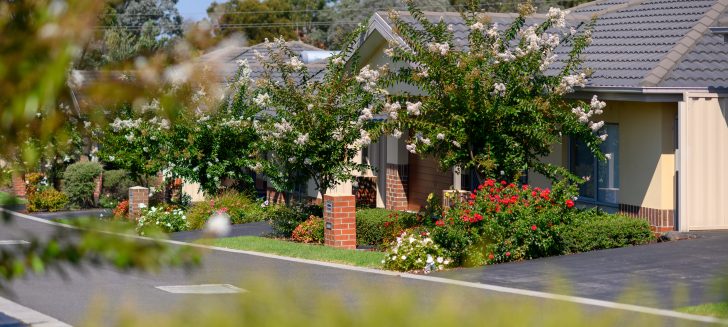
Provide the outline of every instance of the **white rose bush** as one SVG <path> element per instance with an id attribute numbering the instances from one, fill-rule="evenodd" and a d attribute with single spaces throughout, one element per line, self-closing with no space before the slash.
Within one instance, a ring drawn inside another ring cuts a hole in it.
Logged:
<path id="1" fill-rule="evenodd" d="M 570 174 L 565 169 L 542 162 L 541 158 L 549 154 L 552 145 L 560 143 L 565 135 L 582 139 L 600 159 L 599 144 L 607 137 L 596 134 L 604 122 L 593 122 L 592 116 L 600 114 L 605 105 L 595 97 L 590 103 L 565 99 L 566 95 L 587 84 L 588 73 L 582 66 L 580 54 L 589 43 L 593 21 L 569 26 L 568 12 L 553 8 L 545 16 L 530 18 L 534 7 L 523 4 L 519 16 L 508 26 L 500 26 L 478 11 L 477 2 L 461 15 L 469 27 L 467 43 L 458 45 L 452 28 L 442 21 L 432 22 L 412 2 L 408 1 L 410 17 L 404 18 L 395 12 L 390 13 L 394 33 L 401 41 L 385 51 L 395 63 L 405 67 L 382 78 L 389 85 L 402 84 L 411 85 L 422 91 L 423 96 L 402 95 L 393 97 L 384 106 L 384 112 L 388 114 L 386 129 L 389 134 L 400 137 L 403 131 L 411 131 L 405 145 L 410 153 L 436 156 L 443 168 L 457 167 L 474 170 L 481 180 L 494 177 L 516 180 L 530 168 L 553 179 Z M 535 24 L 526 24 L 530 21 L 541 21 Z"/>

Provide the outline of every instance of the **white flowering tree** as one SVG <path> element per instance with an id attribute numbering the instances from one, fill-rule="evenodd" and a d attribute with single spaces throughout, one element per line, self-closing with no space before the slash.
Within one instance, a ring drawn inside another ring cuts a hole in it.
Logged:
<path id="1" fill-rule="evenodd" d="M 434 154 L 445 168 L 457 166 L 463 169 L 474 169 L 480 177 L 496 177 L 515 180 L 527 169 L 532 169 L 549 177 L 570 176 L 566 169 L 544 163 L 540 160 L 550 153 L 551 146 L 561 142 L 563 136 L 573 136 L 584 141 L 593 152 L 600 157 L 599 144 L 607 137 L 597 133 L 604 123 L 591 121 L 592 116 L 601 114 L 605 104 L 594 97 L 590 103 L 568 100 L 564 96 L 585 85 L 588 79 L 579 56 L 589 42 L 593 22 L 570 26 L 565 18 L 568 12 L 552 8 L 539 24 L 529 25 L 525 21 L 534 9 L 529 5 L 522 6 L 519 16 L 508 26 L 502 27 L 490 22 L 488 16 L 477 12 L 477 1 L 461 16 L 470 28 L 466 44 L 457 44 L 451 27 L 443 22 L 432 22 L 409 0 L 409 11 L 414 20 L 404 20 L 394 12 L 390 14 L 395 33 L 403 42 L 384 50 L 396 63 L 404 63 L 405 68 L 394 72 L 386 78 L 389 84 L 402 83 L 416 86 L 427 95 L 420 97 L 400 96 L 385 105 L 384 111 L 390 115 L 386 130 L 399 138 L 404 130 L 411 131 L 406 147 L 411 153 Z M 557 47 L 564 47 L 569 54 L 561 57 L 556 56 Z"/>
<path id="2" fill-rule="evenodd" d="M 229 82 L 222 95 L 222 101 L 215 101 L 215 97 L 203 88 L 199 89 L 193 97 L 195 107 L 185 112 L 174 124 L 169 142 L 169 160 L 171 170 L 178 176 L 183 177 L 188 181 L 199 183 L 205 194 L 215 194 L 221 190 L 224 181 L 228 179 L 238 191 L 248 191 L 253 189 L 252 169 L 260 156 L 257 145 L 259 137 L 254 126 L 254 121 L 259 110 L 252 102 L 250 71 L 247 61 L 242 60 L 238 62 L 238 71 Z"/>
<path id="3" fill-rule="evenodd" d="M 119 109 L 110 111 L 115 117 L 111 123 L 100 128 L 93 133 L 95 139 L 100 145 L 97 154 L 101 160 L 128 171 L 137 182 L 147 185 L 149 176 L 154 176 L 163 169 L 167 168 L 168 141 L 171 122 L 160 114 L 160 104 L 158 100 L 153 100 L 136 108 L 127 104 L 120 105 Z"/>
<path id="4" fill-rule="evenodd" d="M 305 64 L 279 40 L 266 44 L 270 49 L 267 58 L 259 57 L 264 64 L 266 73 L 258 82 L 258 94 L 254 101 L 266 112 L 259 126 L 263 145 L 268 152 L 268 157 L 259 168 L 269 177 L 273 187 L 279 191 L 289 191 L 311 179 L 315 182 L 316 189 L 323 194 L 343 181 L 352 180 L 352 172 L 366 170 L 368 166 L 352 161 L 361 148 L 369 144 L 375 136 L 378 126 L 375 116 L 385 97 L 386 91 L 377 87 L 382 70 L 374 70 L 366 66 L 357 70 L 357 61 L 355 57 L 347 63 L 345 59 L 353 48 L 349 47 L 343 52 L 329 59 L 325 75 L 318 79 L 309 72 Z"/>

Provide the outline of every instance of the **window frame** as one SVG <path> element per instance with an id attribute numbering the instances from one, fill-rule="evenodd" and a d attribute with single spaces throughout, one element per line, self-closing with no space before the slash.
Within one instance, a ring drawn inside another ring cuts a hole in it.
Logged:
<path id="1" fill-rule="evenodd" d="M 598 191 L 598 183 L 596 182 L 598 179 L 598 170 L 599 170 L 597 157 L 592 154 L 592 173 L 591 178 L 595 180 L 594 185 L 595 188 L 594 193 L 596 198 L 587 197 L 580 194 L 577 195 L 577 202 L 602 207 L 619 208 L 619 197 L 615 203 L 602 201 L 597 200 L 599 196 Z M 568 169 L 572 173 L 574 154 L 573 152 L 576 140 L 572 137 L 568 137 Z M 608 125 L 617 126 L 619 132 L 619 123 L 605 123 L 605 127 Z M 621 194 L 621 183 L 619 190 Z M 619 165 L 619 161 L 615 164 Z"/>

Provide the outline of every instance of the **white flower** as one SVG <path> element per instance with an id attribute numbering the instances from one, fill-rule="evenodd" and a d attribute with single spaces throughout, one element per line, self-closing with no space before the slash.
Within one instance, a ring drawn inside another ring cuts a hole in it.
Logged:
<path id="1" fill-rule="evenodd" d="M 494 38 L 498 36 L 498 27 L 499 27 L 498 23 L 494 23 L 488 30 L 486 33 L 488 37 Z"/>
<path id="2" fill-rule="evenodd" d="M 558 28 L 562 28 L 566 26 L 565 16 L 569 14 L 569 10 L 561 10 L 561 9 L 553 7 L 549 9 L 548 15 L 549 19 L 553 22 L 554 26 Z"/>
<path id="3" fill-rule="evenodd" d="M 230 233 L 231 227 L 230 217 L 224 213 L 216 213 L 207 221 L 204 228 L 204 232 L 206 235 L 210 235 L 214 237 L 222 237 L 227 235 Z"/>
<path id="4" fill-rule="evenodd" d="M 401 258 L 402 260 L 406 260 L 407 258 L 407 256 L 406 255 L 402 255 Z"/>
<path id="5" fill-rule="evenodd" d="M 494 90 L 491 93 L 491 95 L 496 95 L 502 97 L 504 96 L 506 91 L 506 87 L 505 84 L 501 83 L 496 83 L 492 86 L 494 86 Z"/>
<path id="6" fill-rule="evenodd" d="M 461 146 L 461 144 L 460 143 L 456 141 L 452 141 L 452 143 L 455 147 L 460 148 Z"/>
<path id="7" fill-rule="evenodd" d="M 400 130 L 396 129 L 395 129 L 392 134 L 392 136 L 396 138 L 397 139 L 398 139 L 402 136 L 402 132 Z"/>
<path id="8" fill-rule="evenodd" d="M 344 64 L 345 62 L 345 60 L 340 56 L 338 56 L 332 59 L 332 63 L 339 66 Z"/>
<path id="9" fill-rule="evenodd" d="M 609 135 L 605 133 L 605 134 L 600 135 L 599 137 L 601 140 L 602 141 L 606 141 L 606 140 L 608 136 Z"/>
<path id="10" fill-rule="evenodd" d="M 416 116 L 420 115 L 420 109 L 422 105 L 422 103 L 418 101 L 417 103 L 406 102 L 406 106 L 408 114 Z"/>
<path id="11" fill-rule="evenodd" d="M 115 156 L 109 156 L 109 161 L 114 161 L 115 160 Z"/>
<path id="12" fill-rule="evenodd" d="M 305 158 L 304 160 L 304 164 L 307 165 L 311 165 L 312 162 L 309 158 Z"/>
<path id="13" fill-rule="evenodd" d="M 294 157 L 289 157 L 288 160 L 290 163 L 294 163 L 296 160 L 296 158 Z"/>
<path id="14" fill-rule="evenodd" d="M 429 51 L 436 53 L 440 53 L 439 54 L 444 56 L 445 55 L 449 52 L 450 48 L 449 44 L 447 43 L 440 43 L 432 42 L 427 45 Z"/>
<path id="15" fill-rule="evenodd" d="M 431 140 L 428 138 L 421 138 L 420 141 L 424 144 L 429 146 L 430 144 L 431 146 Z"/>
<path id="16" fill-rule="evenodd" d="M 613 156 L 611 153 L 607 153 L 606 155 L 605 153 L 605 157 L 607 160 L 611 160 Z"/>
<path id="17" fill-rule="evenodd" d="M 436 262 L 439 263 L 443 263 L 444 259 L 441 257 L 437 257 Z"/>
<path id="18" fill-rule="evenodd" d="M 394 56 L 394 49 L 392 48 L 387 48 L 383 51 L 386 56 L 390 57 Z"/>
<path id="19" fill-rule="evenodd" d="M 484 25 L 482 23 L 478 22 L 475 23 L 471 25 L 470 24 L 470 29 L 476 31 L 482 31 L 484 29 Z"/>
<path id="20" fill-rule="evenodd" d="M 299 70 L 303 68 L 304 67 L 304 63 L 296 56 L 294 56 L 289 59 L 288 64 L 293 70 Z"/>
<path id="21" fill-rule="evenodd" d="M 412 143 L 413 144 L 408 144 L 406 145 L 406 149 L 411 153 L 415 154 L 416 152 L 416 145 Z"/>
<path id="22" fill-rule="evenodd" d="M 604 121 L 600 121 L 595 123 L 591 122 L 589 126 L 592 131 L 595 132 L 602 128 L 604 125 Z"/>
<path id="23" fill-rule="evenodd" d="M 266 106 L 268 103 L 270 99 L 270 96 L 266 93 L 261 93 L 263 94 L 259 94 L 254 98 L 254 102 L 259 106 Z"/>
<path id="24" fill-rule="evenodd" d="M 138 208 L 143 209 L 147 207 L 145 203 L 139 203 L 138 206 Z"/>
<path id="25" fill-rule="evenodd" d="M 370 69 L 370 65 L 365 65 L 367 66 L 362 67 L 359 73 L 355 78 L 357 82 L 364 84 L 364 89 L 368 91 L 372 91 L 376 85 L 380 75 L 378 71 Z"/>
<path id="26" fill-rule="evenodd" d="M 362 129 L 361 131 L 360 129 L 360 138 L 355 142 L 357 146 L 365 146 L 371 144 L 371 140 L 370 135 L 367 131 Z"/>
<path id="27" fill-rule="evenodd" d="M 84 127 L 87 128 L 89 128 L 91 126 L 91 122 L 87 121 L 84 122 Z"/>
<path id="28" fill-rule="evenodd" d="M 303 145 L 307 142 L 309 138 L 309 134 L 307 133 L 305 134 L 300 134 L 298 137 L 294 142 L 295 143 L 298 145 Z"/>
<path id="29" fill-rule="evenodd" d="M 445 135 L 442 133 L 438 133 L 436 136 L 437 139 L 439 140 L 443 140 L 445 139 Z"/>

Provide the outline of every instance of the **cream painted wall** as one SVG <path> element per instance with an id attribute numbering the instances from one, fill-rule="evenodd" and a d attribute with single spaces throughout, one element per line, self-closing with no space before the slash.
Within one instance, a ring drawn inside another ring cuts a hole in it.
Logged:
<path id="1" fill-rule="evenodd" d="M 608 101 L 603 115 L 597 118 L 609 123 L 619 124 L 619 161 L 620 189 L 618 197 L 618 203 L 634 205 L 657 209 L 675 209 L 675 169 L 674 140 L 675 118 L 677 111 L 677 103 L 655 103 Z M 562 143 L 554 146 L 552 154 L 543 160 L 547 162 L 568 167 L 569 145 L 567 138 Z M 549 187 L 551 183 L 542 175 L 530 172 L 529 183 L 535 186 Z"/>

